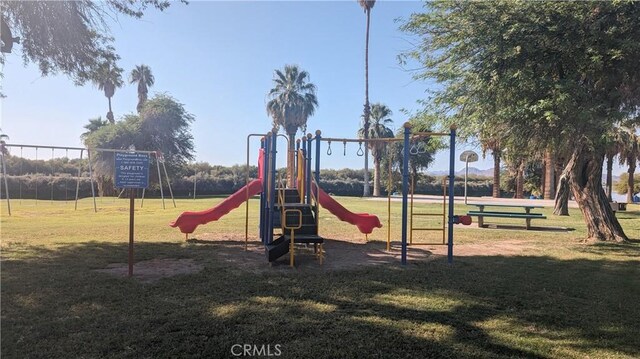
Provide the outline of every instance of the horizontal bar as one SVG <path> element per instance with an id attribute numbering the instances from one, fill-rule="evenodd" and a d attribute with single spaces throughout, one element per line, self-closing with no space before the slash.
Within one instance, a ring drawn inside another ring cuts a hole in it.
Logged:
<path id="1" fill-rule="evenodd" d="M 8 147 L 13 147 L 30 148 L 34 148 L 53 149 L 57 149 L 82 150 L 86 150 L 86 148 L 72 147 L 49 146 L 41 145 L 34 145 L 14 144 L 6 144 L 3 146 Z"/>
<path id="2" fill-rule="evenodd" d="M 8 147 L 33 148 L 51 149 L 68 150 L 95 151 L 93 152 L 110 152 L 129 153 L 133 152 L 138 153 L 157 154 L 157 151 L 132 150 L 124 149 L 116 149 L 94 148 L 68 147 L 57 146 L 39 145 L 14 144 L 6 144 L 3 146 Z"/>
<path id="3" fill-rule="evenodd" d="M 392 142 L 400 142 L 404 140 L 403 138 L 398 138 L 394 137 L 386 138 L 363 139 L 358 139 L 336 138 L 329 138 L 321 137 L 321 141 L 330 142 L 345 142 L 356 143 L 379 142 L 387 143 Z"/>
<path id="4" fill-rule="evenodd" d="M 440 228 L 411 228 L 412 231 L 443 231 L 446 229 Z"/>
<path id="5" fill-rule="evenodd" d="M 448 132 L 417 132 L 411 134 L 412 137 L 416 137 L 433 136 L 448 136 L 451 134 Z"/>
<path id="6" fill-rule="evenodd" d="M 410 243 L 408 244 L 412 246 L 419 245 L 447 245 L 447 243 L 425 243 L 419 242 L 421 243 Z"/>
<path id="7" fill-rule="evenodd" d="M 446 216 L 441 213 L 414 213 L 411 215 L 416 216 L 435 216 L 444 217 Z"/>

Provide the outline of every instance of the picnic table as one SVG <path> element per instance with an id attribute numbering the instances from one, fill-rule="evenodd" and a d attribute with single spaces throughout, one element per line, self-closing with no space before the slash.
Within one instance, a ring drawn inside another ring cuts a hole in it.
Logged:
<path id="1" fill-rule="evenodd" d="M 470 203 L 467 205 L 478 207 L 478 210 L 468 212 L 466 215 L 478 217 L 478 227 L 485 227 L 484 218 L 486 217 L 501 218 L 510 218 L 525 219 L 526 227 L 527 230 L 531 228 L 531 219 L 547 219 L 542 213 L 532 213 L 531 210 L 538 208 L 543 208 L 543 206 L 531 205 L 498 204 L 482 203 Z M 520 208 L 524 210 L 524 212 L 500 211 L 504 208 Z M 496 207 L 499 209 L 490 211 L 485 210 L 486 207 Z"/>

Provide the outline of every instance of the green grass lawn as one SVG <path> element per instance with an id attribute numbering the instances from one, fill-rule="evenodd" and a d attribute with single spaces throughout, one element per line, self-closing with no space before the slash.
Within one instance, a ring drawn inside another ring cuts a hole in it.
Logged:
<path id="1" fill-rule="evenodd" d="M 83 200 L 76 212 L 72 202 L 12 201 L 12 217 L 6 215 L 6 202 L 2 202 L 1 332 L 2 358 L 85 358 L 230 357 L 233 344 L 279 345 L 283 358 L 367 358 L 485 357 L 596 358 L 640 357 L 640 206 L 629 206 L 629 211 L 617 213 L 623 228 L 634 241 L 624 244 L 582 243 L 585 231 L 579 211 L 571 209 L 571 217 L 554 217 L 547 208 L 541 211 L 550 218 L 533 225 L 569 228 L 556 231 L 503 230 L 456 227 L 456 250 L 461 253 L 450 266 L 442 256 L 402 265 L 357 266 L 347 270 L 272 267 L 265 261 L 243 266 L 218 253 L 234 254 L 220 238 L 244 241 L 244 205 L 219 221 L 198 228 L 193 237 L 215 241 L 186 242 L 179 231 L 166 225 L 184 210 L 206 209 L 222 199 L 178 200 L 176 210 L 169 200 L 165 211 L 158 200 L 146 200 L 136 213 L 136 261 L 164 258 L 192 259 L 204 267 L 201 272 L 148 282 L 118 277 L 95 271 L 114 263 L 126 262 L 128 234 L 128 200 L 98 199 L 99 212 L 94 214 L 90 200 Z M 321 210 L 320 233 L 329 238 L 363 241 L 356 229 Z M 386 227 L 386 202 L 339 198 L 351 211 L 377 213 Z M 400 203 L 392 204 L 392 241 L 399 241 Z M 506 243 L 520 249 L 514 253 L 485 253 L 482 248 Z M 257 241 L 257 201 L 251 200 L 250 238 Z M 439 205 L 418 204 L 417 211 L 442 211 Z M 369 240 L 386 241 L 385 228 L 376 230 Z M 422 233 L 415 241 L 432 241 Z M 524 225 L 523 219 L 503 222 Z M 464 213 L 467 209 L 460 205 L 455 212 Z"/>

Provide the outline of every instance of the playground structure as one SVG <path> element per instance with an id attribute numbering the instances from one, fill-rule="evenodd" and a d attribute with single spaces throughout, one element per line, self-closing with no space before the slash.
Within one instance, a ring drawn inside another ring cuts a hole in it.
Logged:
<path id="1" fill-rule="evenodd" d="M 176 205 L 163 156 L 160 151 L 126 150 L 98 148 L 67 147 L 59 146 L 38 145 L 24 144 L 11 144 L 1 143 L 0 159 L 3 181 L 0 181 L 0 194 L 4 190 L 4 197 L 7 201 L 7 214 L 11 217 L 11 201 L 12 197 L 9 192 L 7 169 L 7 162 L 6 158 L 9 148 L 15 148 L 20 150 L 19 158 L 24 158 L 24 149 L 34 149 L 35 159 L 35 174 L 36 179 L 35 190 L 35 199 L 37 205 L 38 197 L 38 186 L 37 179 L 40 175 L 38 171 L 39 150 L 43 149 L 47 150 L 51 150 L 51 163 L 55 158 L 55 151 L 65 151 L 65 157 L 69 158 L 69 151 L 79 151 L 79 159 L 76 180 L 76 184 L 74 200 L 74 210 L 78 209 L 80 182 L 82 178 L 83 166 L 82 160 L 85 152 L 87 153 L 87 163 L 94 212 L 97 212 L 96 194 L 95 193 L 92 158 L 92 153 L 102 153 L 131 152 L 147 154 L 155 157 L 158 177 L 163 209 L 166 208 L 161 171 L 160 167 L 162 167 L 171 198 L 175 208 Z M 20 167 L 18 179 L 18 199 L 22 200 L 23 194 L 22 182 L 19 177 L 25 174 Z M 53 201 L 54 195 L 53 180 L 54 174 L 52 170 L 49 176 L 51 184 L 51 201 Z M 144 202 L 145 191 L 143 189 L 141 207 Z M 22 160 L 19 165 L 22 167 Z"/>
<path id="2" fill-rule="evenodd" d="M 287 188 L 285 179 L 277 176 L 276 163 L 278 134 L 276 129 L 264 135 L 250 134 L 247 138 L 247 171 L 249 167 L 249 140 L 256 136 L 261 136 L 258 164 L 258 178 L 250 181 L 248 173 L 245 186 L 233 194 L 215 207 L 203 211 L 182 213 L 170 226 L 179 228 L 187 237 L 200 225 L 217 220 L 246 201 L 245 220 L 245 249 L 248 242 L 248 199 L 260 193 L 259 230 L 259 237 L 265 248 L 268 261 L 272 262 L 288 253 L 291 267 L 295 262 L 295 244 L 313 244 L 315 253 L 322 263 L 324 238 L 319 235 L 319 207 L 321 206 L 340 219 L 356 226 L 362 234 L 368 235 L 376 228 L 381 228 L 382 224 L 377 216 L 366 213 L 354 213 L 345 208 L 333 198 L 322 190 L 320 183 L 321 142 L 354 142 L 366 145 L 375 142 L 389 143 L 403 142 L 402 188 L 401 257 L 402 264 L 407 264 L 407 248 L 411 241 L 413 231 L 422 230 L 437 230 L 443 233 L 443 243 L 423 243 L 427 244 L 444 244 L 448 246 L 447 252 L 448 262 L 453 263 L 453 225 L 458 224 L 470 224 L 470 216 L 454 216 L 453 180 L 454 176 L 456 127 L 452 125 L 449 132 L 412 132 L 410 123 L 405 123 L 403 137 L 399 138 L 359 139 L 333 138 L 323 138 L 320 130 L 316 131 L 315 136 L 308 134 L 296 142 L 295 152 L 287 151 L 295 167 L 293 173 L 295 186 Z M 444 180 L 443 213 L 437 215 L 443 218 L 442 228 L 414 228 L 412 223 L 408 228 L 408 218 L 425 214 L 409 212 L 409 192 L 413 195 L 413 186 L 409 187 L 409 155 L 418 153 L 417 149 L 411 146 L 411 142 L 433 136 L 449 136 L 450 157 L 448 182 Z M 387 234 L 387 250 L 390 250 L 390 231 L 388 227 Z M 388 210 L 388 226 L 390 227 L 390 210 Z M 315 163 L 315 171 L 312 171 L 312 163 Z"/>

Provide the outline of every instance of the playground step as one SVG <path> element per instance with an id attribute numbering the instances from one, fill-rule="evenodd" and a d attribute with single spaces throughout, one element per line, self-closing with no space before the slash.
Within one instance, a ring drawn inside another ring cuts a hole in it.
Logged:
<path id="1" fill-rule="evenodd" d="M 290 239 L 285 236 L 280 236 L 275 240 L 271 243 L 265 245 L 265 251 L 269 262 L 272 262 L 276 260 L 289 252 Z"/>
<path id="2" fill-rule="evenodd" d="M 288 226 L 297 226 L 298 224 L 307 225 L 315 225 L 316 223 L 315 217 L 312 212 L 308 213 L 304 213 L 300 214 L 295 212 L 287 212 L 285 221 Z M 273 227 L 282 227 L 281 219 L 282 221 L 282 216 L 280 211 L 276 211 L 273 221 Z"/>
<path id="3" fill-rule="evenodd" d="M 281 235 L 275 240 L 270 244 L 265 245 L 265 251 L 269 262 L 272 262 L 276 260 L 289 252 L 290 244 L 291 239 L 289 235 Z M 295 243 L 308 244 L 317 244 L 325 242 L 322 237 L 315 235 L 296 235 L 294 239 Z"/>
<path id="4" fill-rule="evenodd" d="M 288 188 L 284 189 L 284 202 L 287 203 L 300 203 L 300 195 L 298 190 L 294 188 Z M 279 194 L 281 190 L 279 187 L 277 190 Z"/>

